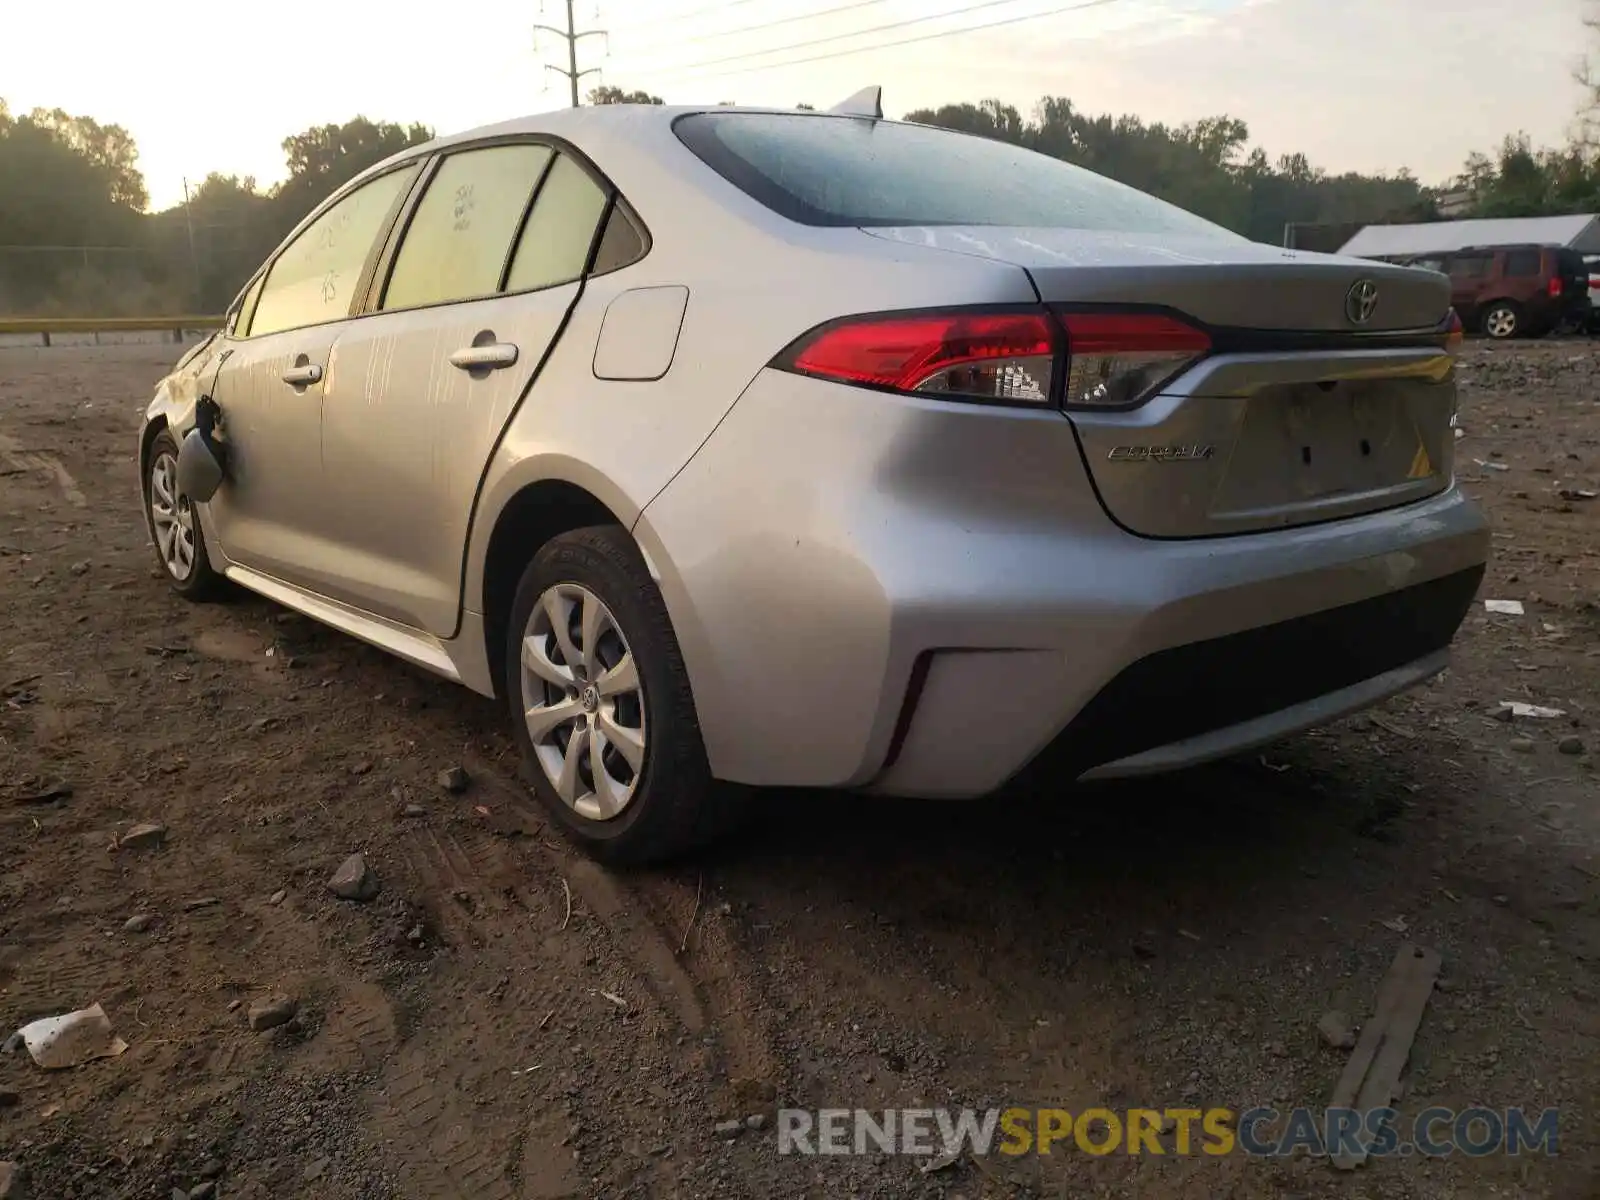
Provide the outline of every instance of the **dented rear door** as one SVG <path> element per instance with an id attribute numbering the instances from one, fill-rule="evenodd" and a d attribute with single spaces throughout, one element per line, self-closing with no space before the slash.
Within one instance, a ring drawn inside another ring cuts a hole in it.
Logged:
<path id="1" fill-rule="evenodd" d="M 323 518 L 329 541 L 340 551 L 320 562 L 319 591 L 368 613 L 441 637 L 452 636 L 458 624 L 463 556 L 476 495 L 488 461 L 507 423 L 529 390 L 581 292 L 581 278 L 606 200 L 605 187 L 573 159 L 534 142 L 467 147 L 442 159 L 408 218 L 371 312 L 351 324 L 334 348 L 322 417 L 321 450 L 328 502 Z M 472 261 L 501 264 L 485 295 L 454 299 L 462 289 L 484 291 L 484 280 L 470 278 Z"/>

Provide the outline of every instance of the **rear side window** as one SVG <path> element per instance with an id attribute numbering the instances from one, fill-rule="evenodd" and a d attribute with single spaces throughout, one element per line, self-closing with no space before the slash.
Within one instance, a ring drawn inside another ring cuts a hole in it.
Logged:
<path id="1" fill-rule="evenodd" d="M 1542 253 L 1537 249 L 1522 249 L 1506 251 L 1504 272 L 1507 277 L 1519 278 L 1537 277 L 1542 271 Z"/>
<path id="2" fill-rule="evenodd" d="M 1450 261 L 1449 273 L 1452 278 L 1461 279 L 1471 279 L 1487 277 L 1491 273 L 1494 258 L 1490 255 L 1463 255 L 1455 255 Z"/>
<path id="3" fill-rule="evenodd" d="M 989 139 L 928 127 L 867 119 L 800 114 L 704 113 L 681 118 L 673 127 L 682 142 L 716 172 L 768 208 L 796 222 L 817 226 L 977 225 L 1026 226 L 1137 233 L 1168 233 L 1242 242 L 1243 238 L 1170 204 L 1060 160 Z"/>
<path id="4" fill-rule="evenodd" d="M 378 233 L 388 226 L 390 216 L 412 181 L 417 168 L 413 164 L 378 177 L 345 196 L 308 226 L 287 246 L 270 268 L 248 331 L 255 336 L 347 317 L 351 301 Z"/>
<path id="5" fill-rule="evenodd" d="M 535 189 L 553 154 L 548 147 L 532 144 L 509 144 L 459 152 L 443 159 L 407 226 L 380 305 L 385 309 L 412 307 L 491 295 L 499 291 L 511 247 Z"/>
<path id="6" fill-rule="evenodd" d="M 521 291 L 569 282 L 581 277 L 608 197 L 590 175 L 569 156 L 559 155 L 551 166 L 534 204 L 516 248 L 507 282 L 507 291 Z"/>
<path id="7" fill-rule="evenodd" d="M 626 210 L 626 206 L 619 200 L 609 213 L 591 271 L 591 275 L 600 275 L 629 265 L 641 258 L 647 249 L 644 238 Z"/>

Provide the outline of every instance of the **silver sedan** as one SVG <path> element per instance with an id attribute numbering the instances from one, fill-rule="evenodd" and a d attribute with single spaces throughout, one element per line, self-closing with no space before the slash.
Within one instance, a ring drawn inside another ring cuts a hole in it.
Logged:
<path id="1" fill-rule="evenodd" d="M 1456 323 L 1442 276 L 1257 244 L 1086 170 L 994 141 L 847 112 L 613 106 L 521 119 L 415 147 L 356 178 L 306 218 L 245 285 L 220 331 L 160 384 L 139 436 L 143 504 L 160 561 L 177 591 L 199 599 L 229 580 L 506 703 L 536 792 L 568 832 L 598 856 L 630 862 L 682 852 L 738 814 L 742 784 L 840 788 L 929 797 L 982 796 L 1039 759 L 1070 780 L 1163 772 L 1248 748 L 1384 699 L 1439 672 L 1485 568 L 1485 521 L 1453 483 Z"/>

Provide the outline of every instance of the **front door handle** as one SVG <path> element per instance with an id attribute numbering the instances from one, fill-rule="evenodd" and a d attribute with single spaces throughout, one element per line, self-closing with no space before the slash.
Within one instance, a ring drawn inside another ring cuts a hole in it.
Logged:
<path id="1" fill-rule="evenodd" d="M 283 372 L 281 377 L 284 382 L 296 386 L 307 386 L 319 382 L 322 377 L 322 369 L 320 365 L 312 363 L 299 363 Z"/>
<path id="2" fill-rule="evenodd" d="M 513 366 L 518 360 L 518 348 L 515 344 L 492 342 L 487 344 L 465 347 L 456 351 L 449 356 L 450 363 L 457 368 L 470 371 L 492 370 Z"/>

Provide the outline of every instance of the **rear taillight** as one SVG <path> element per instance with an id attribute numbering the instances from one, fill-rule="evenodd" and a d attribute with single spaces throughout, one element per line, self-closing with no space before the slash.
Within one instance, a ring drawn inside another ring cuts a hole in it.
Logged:
<path id="1" fill-rule="evenodd" d="M 876 315 L 835 321 L 814 330 L 779 355 L 771 365 L 810 376 L 889 390 L 973 400 L 1038 405 L 1054 403 L 1057 372 L 1064 369 L 1063 403 L 1070 408 L 1116 409 L 1134 406 L 1212 349 L 1206 332 L 1163 313 L 1027 309 L 1011 311 L 943 312 Z"/>
<path id="2" fill-rule="evenodd" d="M 1452 354 L 1458 353 L 1464 344 L 1464 329 L 1463 324 L 1458 313 L 1452 308 L 1449 312 L 1445 327 L 1445 348 Z"/>
<path id="3" fill-rule="evenodd" d="M 1562 295 L 1563 289 L 1563 280 L 1558 276 L 1552 276 L 1549 281 L 1548 286 L 1548 293 L 1551 298 L 1558 298 Z"/>
<path id="4" fill-rule="evenodd" d="M 1058 339 L 1044 310 L 1011 312 L 933 313 L 855 318 L 833 323 L 813 332 L 781 356 L 774 364 L 807 375 L 893 390 L 1032 404 L 1049 404 Z"/>
<path id="5" fill-rule="evenodd" d="M 1067 335 L 1068 372 L 1062 400 L 1067 408 L 1125 408 L 1137 404 L 1211 350 L 1211 339 L 1205 332 L 1168 315 L 1156 313 L 1085 311 L 1069 311 L 1058 314 Z"/>

